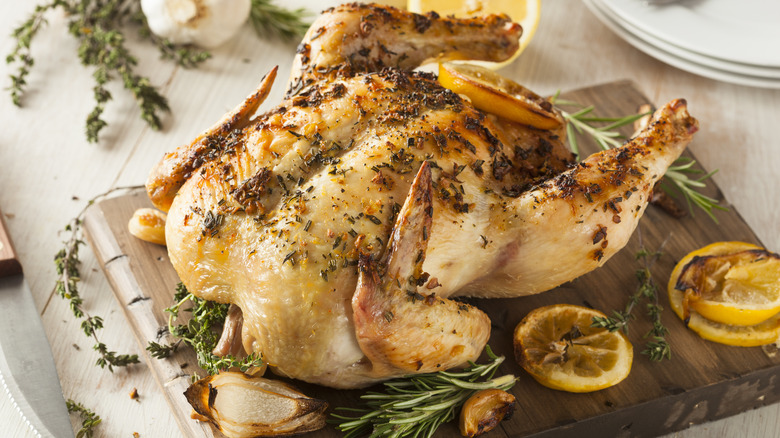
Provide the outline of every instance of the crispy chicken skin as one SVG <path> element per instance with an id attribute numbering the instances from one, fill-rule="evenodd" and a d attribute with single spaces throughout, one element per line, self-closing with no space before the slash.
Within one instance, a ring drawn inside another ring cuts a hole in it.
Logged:
<path id="1" fill-rule="evenodd" d="M 151 199 L 160 209 L 169 210 L 166 232 L 169 256 L 183 283 L 195 294 L 206 299 L 235 304 L 242 312 L 241 339 L 246 352 L 260 352 L 276 373 L 334 387 L 352 388 L 404 374 L 445 369 L 477 358 L 490 334 L 490 320 L 479 309 L 448 298 L 452 296 L 517 296 L 545 291 L 598 267 L 624 245 L 640 217 L 654 183 L 683 149 L 697 125 L 687 113 L 684 101 L 674 101 L 657 112 L 651 126 L 623 148 L 594 155 L 576 166 L 564 143 L 564 131 L 540 131 L 477 111 L 468 101 L 440 86 L 432 75 L 408 71 L 426 59 L 463 57 L 501 61 L 514 52 L 520 27 L 499 16 L 462 20 L 422 16 L 379 6 L 351 4 L 328 10 L 315 22 L 300 47 L 285 100 L 267 113 L 253 116 L 275 79 L 274 69 L 247 101 L 193 141 L 162 158 L 146 184 Z"/>

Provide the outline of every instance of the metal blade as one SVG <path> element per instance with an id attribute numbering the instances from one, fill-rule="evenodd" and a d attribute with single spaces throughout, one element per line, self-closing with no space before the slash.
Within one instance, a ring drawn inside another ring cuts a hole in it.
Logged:
<path id="1" fill-rule="evenodd" d="M 22 275 L 0 278 L 0 309 L 4 310 L 0 322 L 0 382 L 27 423 L 40 437 L 74 437 L 73 432 L 50 347 L 38 312 Z"/>

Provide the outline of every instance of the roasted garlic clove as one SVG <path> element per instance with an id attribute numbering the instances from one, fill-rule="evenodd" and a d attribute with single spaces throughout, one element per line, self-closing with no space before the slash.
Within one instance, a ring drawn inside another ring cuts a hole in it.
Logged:
<path id="1" fill-rule="evenodd" d="M 488 389 L 479 391 L 470 397 L 465 403 L 462 408 L 460 418 L 460 431 L 463 436 L 470 437 L 476 437 L 493 429 L 500 422 L 504 419 L 510 417 L 514 411 L 516 400 L 513 395 L 505 391 L 498 389 Z"/>
<path id="2" fill-rule="evenodd" d="M 304 395 L 283 382 L 257 377 L 250 377 L 240 372 L 224 372 L 202 379 L 190 386 L 184 394 L 190 404 L 198 414 L 206 418 L 226 436 L 230 438 L 246 438 L 262 436 L 282 436 L 312 431 L 322 428 L 325 424 L 327 403 Z"/>
<path id="3" fill-rule="evenodd" d="M 166 245 L 165 236 L 165 232 L 166 214 L 158 210 L 150 208 L 141 208 L 135 211 L 128 224 L 128 229 L 133 236 L 145 241 L 161 245 Z"/>

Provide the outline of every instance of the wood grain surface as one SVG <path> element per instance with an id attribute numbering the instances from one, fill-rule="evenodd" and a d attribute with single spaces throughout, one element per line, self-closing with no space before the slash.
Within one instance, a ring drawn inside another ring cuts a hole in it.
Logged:
<path id="1" fill-rule="evenodd" d="M 767 349 L 730 347 L 702 340 L 692 332 L 668 309 L 663 314 L 663 322 L 670 331 L 668 338 L 672 346 L 672 360 L 659 363 L 651 362 L 642 352 L 645 341 L 643 335 L 651 325 L 641 309 L 637 309 L 637 319 L 632 322 L 629 337 L 635 348 L 634 366 L 629 377 L 617 386 L 590 394 L 573 394 L 551 390 L 538 384 L 514 362 L 511 342 L 514 326 L 531 310 L 543 305 L 558 303 L 586 305 L 608 313 L 625 305 L 628 296 L 637 286 L 635 270 L 639 268 L 634 256 L 640 246 L 636 232 L 628 245 L 601 268 L 549 292 L 524 298 L 471 301 L 491 316 L 493 328 L 490 344 L 496 352 L 508 356 L 500 371 L 520 376 L 512 391 L 519 401 L 516 414 L 487 436 L 495 437 L 552 436 L 656 436 L 727 416 L 780 400 L 780 393 L 775 376 L 780 370 L 780 358 Z M 97 257 L 102 266 L 142 348 L 150 341 L 159 339 L 168 320 L 162 309 L 170 305 L 178 279 L 169 262 L 165 248 L 138 240 L 129 235 L 126 224 L 135 209 L 151 206 L 144 193 L 140 191 L 98 203 L 87 212 L 85 227 Z M 667 308 L 665 284 L 676 261 L 690 251 L 715 241 L 738 240 L 760 244 L 759 240 L 735 209 L 715 212 L 717 223 L 701 212 L 676 220 L 652 205 L 640 222 L 641 237 L 645 247 L 653 251 L 665 240 L 664 255 L 653 268 L 654 279 L 661 289 L 661 304 Z M 146 359 L 169 403 L 183 434 L 189 437 L 210 437 L 215 435 L 209 427 L 190 419 L 190 408 L 181 394 L 188 384 L 191 373 L 199 371 L 192 352 L 184 351 L 167 360 Z M 620 82 L 564 93 L 563 98 L 596 107 L 596 115 L 604 116 L 629 114 L 648 101 L 631 82 Z M 334 406 L 355 406 L 362 391 L 341 391 L 295 382 L 308 395 L 324 399 Z M 588 138 L 579 137 L 582 154 L 594 152 L 597 148 Z M 437 436 L 452 436 L 457 432 L 454 424 L 442 426 Z M 340 436 L 331 426 L 309 436 Z M 712 185 L 707 194 L 725 202 L 718 189 Z M 630 135 L 632 129 L 626 128 L 624 134 Z"/>
<path id="2" fill-rule="evenodd" d="M 97 354 L 65 301 L 58 297 L 54 287 L 57 275 L 52 259 L 69 236 L 62 229 L 96 195 L 114 187 L 143 184 L 154 164 L 167 152 L 190 140 L 251 93 L 262 75 L 277 64 L 280 78 L 288 77 L 297 43 L 256 37 L 249 22 L 234 39 L 210 52 L 214 57 L 198 69 L 185 69 L 163 59 L 153 44 L 139 38 L 132 28 L 127 29 L 127 46 L 138 59 L 136 72 L 145 76 L 167 96 L 172 112 L 162 115 L 163 130 L 152 130 L 140 119 L 134 98 L 116 81 L 109 86 L 113 98 L 106 106 L 104 115 L 109 124 L 97 145 L 85 141 L 84 120 L 93 108 L 93 70 L 83 67 L 77 58 L 78 42 L 68 32 L 68 17 L 61 11 L 52 11 L 31 44 L 36 63 L 27 79 L 28 87 L 20 108 L 11 104 L 7 88 L 15 68 L 0 62 L 0 76 L 4 82 L 0 106 L 3 131 L 0 140 L 0 207 L 51 344 L 64 395 L 93 410 L 103 421 L 94 431 L 94 438 L 128 437 L 137 432 L 142 437 L 184 437 L 151 370 L 151 361 L 112 371 L 95 366 Z M 684 97 L 702 125 L 690 148 L 706 169 L 720 169 L 713 177 L 727 198 L 770 250 L 780 251 L 780 186 L 776 182 L 780 159 L 780 138 L 777 134 L 777 122 L 780 118 L 780 90 L 746 87 L 705 78 L 674 68 L 641 52 L 620 38 L 588 11 L 582 1 L 544 0 L 539 24 L 532 41 L 519 58 L 499 72 L 542 95 L 630 78 L 654 103 Z M 81 247 L 80 291 L 88 312 L 105 320 L 98 337 L 117 353 L 143 353 L 99 263 L 89 247 Z M 670 434 L 666 438 L 777 437 L 780 429 L 780 402 L 717 421 L 709 422 Z M 0 51 L 7 55 L 17 46 L 11 31 L 26 20 L 42 0 L 20 2 L 0 1 Z M 3 437 L 33 438 L 37 436 L 25 423 L 9 398 L 0 393 L 0 421 Z M 315 14 L 338 0 L 273 0 L 288 7 L 303 7 Z M 268 98 L 267 107 L 280 101 L 285 88 L 279 83 Z M 73 430 L 79 430 L 82 421 L 76 413 L 71 416 Z M 132 400 L 128 395 L 135 388 L 140 396 Z"/>
<path id="3" fill-rule="evenodd" d="M 2 211 L 0 211 L 0 277 L 15 275 L 21 273 L 22 269 L 20 264 L 12 241 L 8 232 L 7 227 L 3 218 Z"/>

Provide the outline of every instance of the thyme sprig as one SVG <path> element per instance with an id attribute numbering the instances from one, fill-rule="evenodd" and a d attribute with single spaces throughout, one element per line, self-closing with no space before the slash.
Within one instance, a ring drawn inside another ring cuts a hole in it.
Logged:
<path id="1" fill-rule="evenodd" d="M 661 322 L 661 313 L 663 309 L 659 303 L 658 288 L 653 279 L 651 269 L 655 262 L 661 257 L 663 248 L 668 241 L 669 237 L 659 246 L 658 250 L 651 252 L 645 248 L 642 242 L 641 229 L 638 229 L 639 244 L 640 248 L 636 254 L 636 258 L 642 266 L 635 271 L 638 284 L 636 291 L 630 297 L 623 311 L 613 311 L 612 315 L 607 317 L 593 317 L 592 326 L 605 328 L 611 332 L 621 330 L 627 335 L 629 331 L 629 323 L 634 317 L 633 310 L 642 300 L 646 301 L 646 311 L 652 323 L 652 327 L 643 337 L 653 339 L 646 343 L 646 348 L 642 353 L 647 355 L 653 362 L 671 358 L 671 348 L 664 336 L 669 332 Z"/>
<path id="2" fill-rule="evenodd" d="M 139 362 L 137 354 L 118 354 L 114 351 L 109 350 L 105 344 L 98 338 L 98 331 L 104 327 L 102 317 L 90 315 L 83 307 L 83 300 L 78 291 L 78 284 L 81 279 L 80 270 L 79 247 L 84 245 L 82 225 L 83 216 L 89 206 L 117 191 L 137 189 L 143 186 L 131 186 L 129 187 L 118 187 L 100 194 L 88 201 L 86 206 L 65 226 L 64 231 L 69 234 L 63 248 L 59 250 L 55 256 L 55 264 L 58 276 L 55 286 L 55 290 L 60 297 L 69 301 L 70 308 L 74 316 L 79 319 L 83 319 L 81 326 L 82 331 L 95 342 L 93 349 L 100 354 L 95 364 L 103 368 L 107 367 L 112 373 L 114 366 L 122 367 Z"/>
<path id="3" fill-rule="evenodd" d="M 414 436 L 431 437 L 440 425 L 452 420 L 455 416 L 459 407 L 473 394 L 478 390 L 494 388 L 508 390 L 516 383 L 516 376 L 508 375 L 492 378 L 498 367 L 504 360 L 504 356 L 496 356 L 487 345 L 486 352 L 491 362 L 484 364 L 473 363 L 461 372 L 440 371 L 440 372 L 409 376 L 384 383 L 385 392 L 369 392 L 361 396 L 365 407 L 357 408 L 338 407 L 336 411 L 355 414 L 356 416 L 333 414 L 331 422 L 337 424 L 337 429 L 346 433 L 345 438 L 361 436 L 380 437 L 395 437 Z"/>
<path id="4" fill-rule="evenodd" d="M 69 413 L 75 413 L 79 414 L 82 420 L 81 428 L 77 432 L 75 438 L 91 438 L 94 433 L 94 428 L 98 426 L 102 421 L 100 417 L 95 413 L 81 404 L 76 402 L 71 399 L 66 400 L 66 405 Z"/>
<path id="5" fill-rule="evenodd" d="M 192 347 L 196 353 L 199 366 L 209 374 L 215 374 L 220 371 L 235 368 L 244 372 L 253 367 L 261 367 L 263 363 L 262 356 L 254 353 L 242 358 L 237 358 L 231 355 L 217 356 L 212 352 L 218 341 L 218 329 L 225 321 L 229 308 L 229 304 L 222 304 L 199 298 L 190 293 L 183 284 L 179 282 L 174 295 L 174 304 L 164 310 L 169 314 L 168 329 L 169 333 L 178 339 L 173 344 L 163 344 L 153 341 L 148 344 L 147 349 L 153 357 L 160 359 L 169 357 L 178 350 L 179 346 L 184 343 Z M 187 311 L 192 313 L 186 324 L 173 325 L 178 318 L 180 311 Z M 189 303 L 190 307 L 182 308 Z"/>
<path id="6" fill-rule="evenodd" d="M 209 52 L 187 45 L 177 45 L 155 35 L 150 30 L 137 0 L 50 0 L 37 6 L 27 20 L 13 30 L 12 35 L 16 41 L 15 48 L 6 56 L 6 63 L 15 67 L 15 73 L 11 74 L 10 94 L 13 103 L 20 107 L 27 84 L 27 78 L 34 64 L 31 48 L 32 40 L 47 21 L 46 15 L 57 9 L 62 10 L 68 18 L 68 32 L 79 42 L 78 57 L 83 65 L 93 68 L 93 98 L 96 105 L 86 118 L 85 131 L 88 142 L 97 142 L 101 131 L 108 125 L 103 116 L 106 104 L 113 98 L 106 85 L 114 79 L 119 79 L 138 105 L 141 117 L 152 129 L 159 129 L 161 125 L 160 113 L 170 111 L 167 100 L 148 78 L 134 72 L 138 62 L 126 46 L 125 30 L 135 28 L 141 37 L 150 41 L 159 49 L 162 58 L 170 60 L 185 68 L 194 68 L 210 58 Z M 251 19 L 255 29 L 261 35 L 272 34 L 288 39 L 300 37 L 309 26 L 304 19 L 306 12 L 302 9 L 291 11 L 271 4 L 269 0 L 252 0 Z"/>
<path id="7" fill-rule="evenodd" d="M 646 112 L 620 117 L 597 117 L 589 115 L 594 111 L 595 107 L 591 106 L 584 107 L 573 113 L 562 110 L 561 106 L 583 107 L 579 103 L 571 101 L 559 99 L 557 94 L 551 98 L 567 122 L 567 134 L 571 150 L 575 155 L 579 155 L 579 146 L 575 132 L 589 135 L 599 146 L 603 150 L 619 147 L 625 142 L 626 138 L 619 133 L 619 128 L 633 123 L 652 112 Z M 695 206 L 705 211 L 710 218 L 717 223 L 717 220 L 712 213 L 713 209 L 726 210 L 728 209 L 718 204 L 718 200 L 703 194 L 697 190 L 707 187 L 705 181 L 715 174 L 717 170 L 708 173 L 697 179 L 689 179 L 688 174 L 704 173 L 693 167 L 696 161 L 686 157 L 680 157 L 669 167 L 662 182 L 663 189 L 669 193 L 676 191 L 680 193 L 686 201 L 692 214 Z M 607 123 L 601 127 L 595 124 Z"/>

